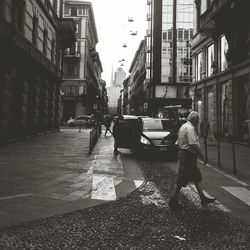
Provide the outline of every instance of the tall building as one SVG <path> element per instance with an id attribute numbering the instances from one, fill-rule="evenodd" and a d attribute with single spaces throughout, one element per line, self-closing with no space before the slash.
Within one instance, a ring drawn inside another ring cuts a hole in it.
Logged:
<path id="1" fill-rule="evenodd" d="M 96 50 L 96 44 L 98 43 L 98 39 L 92 3 L 84 1 L 65 0 L 64 9 L 64 19 L 71 18 L 76 22 L 76 42 L 71 47 L 66 49 L 64 63 L 64 73 L 62 85 L 63 97 L 63 119 L 66 120 L 70 117 L 75 117 L 82 114 L 92 114 L 102 109 L 102 99 L 103 85 L 104 81 L 101 79 L 102 67 L 101 61 L 98 53 Z"/>
<path id="2" fill-rule="evenodd" d="M 124 81 L 126 77 L 126 73 L 122 67 L 118 67 L 114 74 L 114 79 L 112 83 L 112 86 L 117 87 L 122 87 L 123 85 L 123 81 Z"/>
<path id="3" fill-rule="evenodd" d="M 122 87 L 112 86 L 108 87 L 107 88 L 108 104 L 108 109 L 110 114 L 115 114 L 113 115 L 117 114 L 118 102 L 120 97 L 120 93 L 122 89 Z"/>
<path id="4" fill-rule="evenodd" d="M 145 104 L 146 102 L 146 92 L 145 77 L 146 73 L 145 66 L 146 57 L 145 48 L 145 40 L 142 40 L 137 51 L 136 52 L 132 62 L 129 70 L 130 74 L 129 98 L 128 103 L 129 101 L 129 112 L 130 114 L 141 115 L 145 115 L 147 112 Z M 125 81 L 124 80 L 124 89 L 126 85 Z"/>
<path id="5" fill-rule="evenodd" d="M 180 105 L 184 109 L 190 109 L 192 101 L 189 92 L 189 88 L 192 78 L 192 73 L 191 50 L 190 41 L 193 36 L 193 0 L 147 0 L 147 2 L 149 9 L 147 17 L 148 25 L 146 36 L 146 78 L 145 82 L 147 86 L 147 95 L 148 103 L 144 103 L 148 110 L 148 114 L 153 115 L 158 115 L 163 112 L 165 106 L 174 105 Z"/>
<path id="6" fill-rule="evenodd" d="M 6 143 L 11 140 L 39 134 L 59 129 L 60 119 L 60 101 L 61 69 L 62 51 L 65 47 L 70 46 L 75 39 L 75 27 L 72 19 L 62 20 L 62 1 L 58 0 L 49 0 L 45 1 L 37 0 L 21 0 L 19 1 L 0 1 L 0 83 L 0 143 Z"/>
<path id="7" fill-rule="evenodd" d="M 207 1 L 195 0 L 195 35 L 193 39 L 192 44 L 195 77 L 193 82 L 194 92 L 194 108 L 200 113 L 201 117 L 206 117 L 209 122 L 218 136 L 225 138 L 234 138 L 240 141 L 250 143 L 250 59 L 250 25 L 249 18 L 250 2 L 247 0 L 238 1 L 234 0 L 227 0 Z"/>

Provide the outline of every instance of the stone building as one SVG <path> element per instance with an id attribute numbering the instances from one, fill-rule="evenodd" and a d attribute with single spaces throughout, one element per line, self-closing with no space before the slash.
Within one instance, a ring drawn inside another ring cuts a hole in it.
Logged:
<path id="1" fill-rule="evenodd" d="M 64 20 L 61 18 L 62 10 L 62 1 L 42 0 L 2 0 L 0 3 L 0 91 L 0 143 L 6 143 L 14 139 L 22 138 L 59 129 L 60 95 L 61 71 L 62 49 L 70 45 L 75 39 L 75 29 L 72 19 Z"/>
<path id="2" fill-rule="evenodd" d="M 136 52 L 132 62 L 129 70 L 130 76 L 130 93 L 128 103 L 129 101 L 129 113 L 131 114 L 140 115 L 144 115 L 148 112 L 145 106 L 145 103 L 147 103 L 146 94 L 146 89 L 145 78 L 146 74 L 145 65 L 146 61 L 145 44 L 145 40 L 142 40 L 137 51 Z"/>
<path id="3" fill-rule="evenodd" d="M 205 1 L 195 0 L 195 34 L 192 42 L 193 58 L 194 65 L 193 69 L 195 78 L 193 83 L 194 95 L 194 108 L 200 113 L 201 117 L 206 117 L 216 133 L 223 138 L 230 138 L 234 137 L 238 140 L 249 143 L 250 139 L 250 55 L 250 18 L 249 14 L 250 6 L 250 2 L 247 0 L 238 1 L 234 0 L 223 0 Z"/>
<path id="4" fill-rule="evenodd" d="M 98 39 L 92 3 L 84 1 L 65 0 L 64 11 L 64 19 L 73 18 L 76 24 L 76 41 L 71 47 L 66 49 L 64 59 L 62 90 L 63 94 L 63 119 L 66 120 L 70 117 L 75 117 L 84 114 L 93 114 L 102 109 L 102 102 L 104 101 L 102 97 L 103 87 L 104 82 L 101 78 L 101 74 L 103 70 L 100 58 L 98 53 L 96 50 L 96 44 L 98 43 Z"/>

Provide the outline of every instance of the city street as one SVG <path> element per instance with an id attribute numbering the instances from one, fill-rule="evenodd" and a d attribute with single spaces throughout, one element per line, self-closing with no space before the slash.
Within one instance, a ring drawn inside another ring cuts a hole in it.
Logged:
<path id="1" fill-rule="evenodd" d="M 176 176 L 177 162 L 160 157 L 146 154 L 139 157 L 129 150 L 120 149 L 121 153 L 117 156 L 113 154 L 113 136 L 102 134 L 92 154 L 88 155 L 89 130 L 67 129 L 58 132 L 11 144 L 0 149 L 1 179 L 1 195 L 0 200 L 1 210 L 0 249 L 153 249 L 250 249 L 250 238 L 249 181 L 243 181 L 210 165 L 206 166 L 200 165 L 203 177 L 204 190 L 206 194 L 216 197 L 218 201 L 202 209 L 197 195 L 192 185 L 187 186 L 183 191 L 181 197 L 182 209 L 178 211 L 169 210 L 168 201 L 173 191 Z"/>

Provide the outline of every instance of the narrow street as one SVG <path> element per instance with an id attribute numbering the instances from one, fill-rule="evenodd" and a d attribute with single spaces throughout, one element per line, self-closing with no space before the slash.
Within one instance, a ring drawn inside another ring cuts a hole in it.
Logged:
<path id="1" fill-rule="evenodd" d="M 113 137 L 101 135 L 92 155 L 88 155 L 88 130 L 82 130 L 80 134 L 77 129 L 63 129 L 58 133 L 50 134 L 25 141 L 13 143 L 6 148 L 1 148 L 1 220 L 2 224 L 0 230 L 0 249 L 153 249 L 249 249 L 250 245 L 249 206 L 249 187 L 248 183 L 232 178 L 211 166 L 206 167 L 200 166 L 202 172 L 205 192 L 217 198 L 217 202 L 205 209 L 201 208 L 199 200 L 192 186 L 182 189 L 181 202 L 184 207 L 181 211 L 171 211 L 168 206 L 168 201 L 173 191 L 177 162 L 146 155 L 138 157 L 130 150 L 121 149 L 121 153 L 117 157 L 113 153 Z M 8 164 L 13 164 L 15 169 L 9 169 Z M 23 148 L 30 153 L 23 155 Z M 57 154 L 52 150 L 57 150 L 62 152 Z M 65 146 L 68 151 L 62 151 Z M 240 189 L 242 195 L 237 194 Z M 34 156 L 37 160 L 34 165 Z M 36 149 L 40 152 L 38 156 Z"/>

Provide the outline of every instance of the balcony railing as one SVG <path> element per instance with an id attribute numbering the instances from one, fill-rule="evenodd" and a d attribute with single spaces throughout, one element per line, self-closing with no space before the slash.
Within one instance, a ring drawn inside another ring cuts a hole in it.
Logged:
<path id="1" fill-rule="evenodd" d="M 66 51 L 64 54 L 65 57 L 73 57 L 80 58 L 81 56 L 80 52 L 74 51 Z"/>

